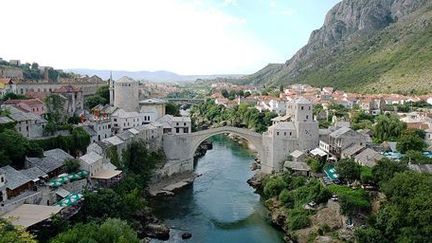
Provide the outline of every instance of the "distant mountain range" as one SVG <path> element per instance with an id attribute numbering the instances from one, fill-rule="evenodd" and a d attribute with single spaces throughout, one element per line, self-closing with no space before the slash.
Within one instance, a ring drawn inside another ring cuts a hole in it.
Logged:
<path id="1" fill-rule="evenodd" d="M 192 82 L 200 79 L 207 80 L 222 78 L 233 79 L 241 77 L 245 75 L 235 74 L 206 75 L 180 75 L 172 72 L 166 71 L 153 71 L 155 72 L 147 71 L 125 71 L 113 70 L 112 73 L 114 81 L 124 76 L 127 76 L 136 80 L 141 80 L 157 82 Z M 105 80 L 109 79 L 111 71 L 109 70 L 78 69 L 68 69 L 64 71 L 72 72 L 83 75 L 87 75 L 89 76 L 96 75 L 100 77 Z"/>
<path id="2" fill-rule="evenodd" d="M 254 74 L 246 76 L 239 82 L 243 83 L 262 85 L 287 85 L 295 83 L 304 83 L 316 86 L 331 86 L 345 90 L 369 93 L 432 93 L 432 0 L 343 0 L 331 9 L 327 14 L 324 24 L 320 29 L 313 31 L 307 44 L 290 59 L 282 64 L 270 64 Z"/>

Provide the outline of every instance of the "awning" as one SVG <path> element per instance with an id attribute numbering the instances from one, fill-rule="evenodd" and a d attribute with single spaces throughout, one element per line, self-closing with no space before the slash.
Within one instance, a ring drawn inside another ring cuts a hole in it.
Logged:
<path id="1" fill-rule="evenodd" d="M 319 148 L 316 148 L 311 151 L 310 152 L 312 155 L 317 156 L 323 157 L 327 155 L 327 153 Z"/>
<path id="2" fill-rule="evenodd" d="M 83 197 L 84 196 L 80 193 L 72 193 L 68 195 L 65 198 L 60 201 L 55 204 L 62 207 L 67 207 L 76 205 Z"/>

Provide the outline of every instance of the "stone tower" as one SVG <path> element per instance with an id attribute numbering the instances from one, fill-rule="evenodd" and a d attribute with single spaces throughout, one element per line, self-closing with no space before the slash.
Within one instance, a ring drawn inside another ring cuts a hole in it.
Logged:
<path id="1" fill-rule="evenodd" d="M 312 102 L 302 97 L 289 104 L 291 110 L 287 110 L 292 116 L 292 120 L 294 123 L 297 131 L 298 141 L 298 145 L 300 150 L 308 150 L 316 148 L 319 144 L 319 129 L 318 122 L 313 119 L 313 107 Z"/>
<path id="2" fill-rule="evenodd" d="M 130 112 L 134 111 L 138 111 L 139 107 L 139 94 L 138 89 L 139 83 L 131 78 L 125 77 L 120 78 L 122 79 L 117 80 L 114 84 L 114 106 Z"/>
<path id="3" fill-rule="evenodd" d="M 110 102 L 109 104 L 112 106 L 114 106 L 114 81 L 112 77 L 112 72 L 110 72 L 109 86 Z"/>

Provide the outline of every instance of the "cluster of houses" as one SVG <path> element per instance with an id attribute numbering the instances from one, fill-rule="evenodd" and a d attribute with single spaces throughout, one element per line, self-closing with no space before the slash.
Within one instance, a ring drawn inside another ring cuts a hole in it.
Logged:
<path id="1" fill-rule="evenodd" d="M 368 114 L 377 115 L 382 113 L 386 105 L 402 105 L 408 102 L 412 102 L 425 101 L 432 104 L 432 96 L 407 96 L 396 94 L 366 95 L 363 94 L 349 93 L 331 88 L 333 87 L 316 88 L 309 85 L 299 84 L 294 84 L 287 88 L 277 97 L 265 95 L 261 95 L 257 90 L 250 89 L 252 95 L 246 98 L 237 97 L 236 99 L 230 100 L 222 96 L 220 92 L 215 93 L 210 97 L 214 99 L 216 103 L 227 107 L 231 107 L 243 103 L 247 103 L 253 105 L 260 111 L 267 110 L 272 111 L 280 115 L 284 115 L 286 111 L 286 107 L 287 103 L 300 97 L 305 98 L 315 104 L 322 104 L 325 109 L 332 104 L 336 104 L 344 106 L 346 108 L 351 108 L 355 105 L 357 105 Z M 236 89 L 230 86 L 227 87 L 236 90 Z"/>
<path id="2" fill-rule="evenodd" d="M 91 135 L 91 143 L 87 149 L 87 153 L 77 158 L 80 165 L 79 171 L 72 173 L 66 173 L 65 161 L 76 159 L 61 149 L 46 150 L 41 158 L 26 158 L 24 169 L 18 170 L 10 166 L 0 167 L 0 217 L 12 219 L 12 223 L 26 227 L 36 227 L 54 214 L 69 214 L 71 209 L 79 209 L 79 203 L 82 199 L 82 191 L 87 188 L 109 187 L 119 182 L 122 177 L 122 172 L 111 161 L 112 151 L 115 151 L 120 160 L 123 152 L 129 144 L 135 141 L 144 141 L 149 150 L 154 151 L 161 149 L 163 134 L 180 134 L 191 133 L 191 121 L 189 117 L 176 117 L 165 114 L 165 101 L 158 99 L 149 99 L 140 101 L 130 102 L 130 97 L 135 95 L 137 82 L 127 78 L 119 79 L 115 84 L 111 83 L 111 101 L 113 105 L 97 106 L 89 112 L 82 112 L 80 125 Z M 0 122 L 14 124 L 16 130 L 28 138 L 37 138 L 41 136 L 46 121 L 41 117 L 46 109 L 43 103 L 39 103 L 37 99 L 8 102 L 2 105 L 10 112 L 7 116 L 0 117 Z M 35 211 L 42 212 L 35 216 Z"/>

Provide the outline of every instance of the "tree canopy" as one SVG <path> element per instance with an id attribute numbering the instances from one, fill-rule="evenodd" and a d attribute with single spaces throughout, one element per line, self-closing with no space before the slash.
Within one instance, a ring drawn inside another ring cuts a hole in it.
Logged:
<path id="1" fill-rule="evenodd" d="M 118 219 L 110 219 L 112 218 L 106 220 L 100 225 L 95 222 L 91 222 L 86 224 L 81 223 L 76 225 L 67 231 L 60 234 L 50 241 L 52 243 L 65 243 L 88 242 L 113 243 L 138 243 L 139 241 L 137 234 L 126 222 Z"/>

